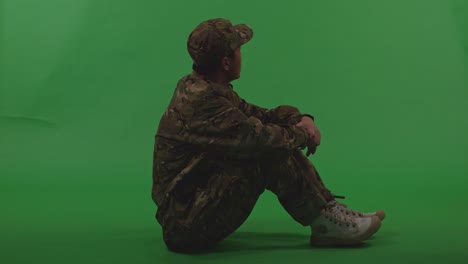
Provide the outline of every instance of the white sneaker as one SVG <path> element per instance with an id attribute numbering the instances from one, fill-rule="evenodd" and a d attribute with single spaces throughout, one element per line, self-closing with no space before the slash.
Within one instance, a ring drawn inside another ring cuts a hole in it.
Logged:
<path id="1" fill-rule="evenodd" d="M 336 211 L 336 205 L 330 202 L 321 212 L 319 216 L 311 223 L 312 233 L 310 240 L 311 245 L 316 246 L 350 245 L 358 244 L 372 236 L 379 229 L 381 224 L 380 220 L 377 216 L 363 217 L 353 217 L 342 214 Z"/>
<path id="2" fill-rule="evenodd" d="M 349 209 L 346 205 L 333 200 L 333 201 L 329 202 L 334 205 L 333 210 L 340 213 L 350 216 L 355 217 L 368 217 L 377 216 L 381 221 L 385 219 L 386 215 L 385 215 L 384 211 L 380 210 L 373 212 L 366 213 L 354 210 Z"/>

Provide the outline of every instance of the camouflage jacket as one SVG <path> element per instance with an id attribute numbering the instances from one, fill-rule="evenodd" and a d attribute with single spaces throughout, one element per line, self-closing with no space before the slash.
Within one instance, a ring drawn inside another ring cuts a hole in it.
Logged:
<path id="1" fill-rule="evenodd" d="M 303 116 L 295 107 L 284 105 L 269 110 L 249 103 L 240 97 L 233 89 L 232 85 L 222 85 L 211 82 L 195 72 L 180 79 L 170 102 L 160 121 L 155 140 L 153 163 L 153 188 L 152 193 L 153 199 L 158 206 L 163 202 L 182 180 L 196 173 L 198 167 L 208 166 L 212 161 L 251 159 L 260 155 L 265 155 L 280 151 L 290 151 L 298 148 L 302 149 L 306 147 L 309 137 L 305 129 L 295 126 Z"/>

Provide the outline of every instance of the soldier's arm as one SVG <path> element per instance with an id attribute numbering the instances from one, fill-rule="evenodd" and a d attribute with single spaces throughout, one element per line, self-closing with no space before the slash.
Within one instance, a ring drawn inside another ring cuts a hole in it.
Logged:
<path id="1" fill-rule="evenodd" d="M 314 116 L 307 114 L 303 114 L 295 107 L 287 105 L 282 105 L 272 109 L 268 109 L 249 103 L 243 99 L 241 99 L 241 103 L 239 107 L 247 116 L 251 116 L 255 117 L 259 119 L 264 123 L 270 123 L 280 125 L 289 125 L 296 124 L 300 122 L 303 116 L 309 116 L 314 120 Z"/>
<path id="2" fill-rule="evenodd" d="M 218 151 L 222 154 L 234 155 L 238 157 L 258 154 L 270 152 L 274 150 L 293 150 L 298 148 L 302 149 L 306 147 L 309 140 L 309 135 L 305 129 L 291 124 L 280 125 L 263 123 L 259 118 L 252 116 L 248 116 L 240 109 L 232 104 L 227 98 L 215 94 L 211 94 L 205 97 L 194 105 L 195 112 L 189 125 L 187 136 L 190 143 L 195 144 L 214 151 Z"/>

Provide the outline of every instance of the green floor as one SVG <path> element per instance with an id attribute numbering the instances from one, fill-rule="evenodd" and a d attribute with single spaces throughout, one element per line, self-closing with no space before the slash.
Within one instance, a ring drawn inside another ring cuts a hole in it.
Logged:
<path id="1" fill-rule="evenodd" d="M 135 189 L 144 189 L 144 186 L 129 186 L 120 181 L 107 185 L 101 183 L 91 186 L 75 182 L 73 188 L 60 190 L 50 184 L 24 187 L 5 194 L 2 189 L 2 201 L 7 201 L 15 205 L 3 209 L 0 245 L 2 263 L 204 263 L 209 262 L 232 263 L 255 263 L 259 262 L 284 263 L 320 263 L 324 261 L 331 263 L 349 262 L 354 263 L 414 263 L 418 261 L 425 263 L 466 263 L 468 256 L 466 235 L 468 226 L 464 220 L 468 215 L 460 204 L 460 213 L 454 214 L 452 210 L 430 211 L 431 207 L 424 203 L 428 199 L 422 198 L 410 199 L 408 205 L 385 203 L 380 198 L 363 204 L 371 205 L 375 202 L 386 206 L 388 216 L 378 234 L 357 248 L 309 248 L 308 243 L 309 230 L 293 222 L 276 203 L 268 202 L 274 200 L 272 193 L 265 193 L 251 217 L 239 230 L 226 240 L 212 253 L 200 255 L 182 255 L 168 252 L 162 242 L 160 230 L 152 219 L 152 206 L 148 203 L 147 195 L 139 193 Z"/>
<path id="2" fill-rule="evenodd" d="M 468 2 L 464 0 L 324 1 L 296 1 L 268 3 L 261 1 L 194 1 L 56 0 L 2 0 L 0 4 L 0 263 L 234 263 L 468 263 L 468 257 L 468 179 Z M 377 235 L 358 248 L 312 248 L 308 246 L 309 229 L 296 224 L 280 206 L 273 194 L 265 192 L 247 222 L 212 253 L 200 255 L 182 255 L 168 252 L 162 241 L 160 228 L 154 218 L 156 208 L 151 200 L 151 175 L 153 139 L 159 119 L 170 99 L 178 79 L 190 71 L 190 61 L 186 49 L 186 37 L 200 21 L 215 17 L 226 17 L 237 23 L 247 23 L 255 30 L 254 39 L 243 48 L 242 78 L 233 83 L 236 91 L 247 100 L 265 107 L 289 104 L 316 116 L 316 122 L 322 133 L 322 144 L 312 159 L 327 185 L 334 193 L 347 196 L 345 202 L 352 208 L 363 210 L 383 209 L 388 215 Z"/>

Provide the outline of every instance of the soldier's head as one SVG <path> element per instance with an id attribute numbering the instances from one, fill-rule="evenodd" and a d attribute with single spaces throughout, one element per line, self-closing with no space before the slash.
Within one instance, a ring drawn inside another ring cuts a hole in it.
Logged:
<path id="1" fill-rule="evenodd" d="M 240 47 L 247 42 L 253 37 L 253 32 L 251 28 L 245 24 L 241 24 L 233 26 L 229 20 L 218 18 L 208 20 L 201 23 L 191 32 L 188 38 L 187 45 L 188 51 L 193 61 L 193 68 L 196 72 L 209 78 L 215 78 L 224 80 L 228 82 L 239 78 L 241 69 L 241 56 Z"/>

